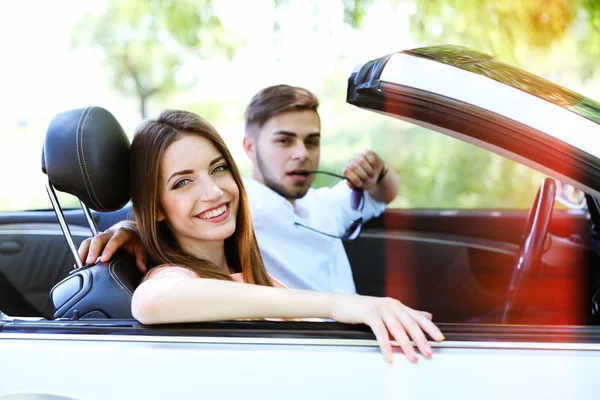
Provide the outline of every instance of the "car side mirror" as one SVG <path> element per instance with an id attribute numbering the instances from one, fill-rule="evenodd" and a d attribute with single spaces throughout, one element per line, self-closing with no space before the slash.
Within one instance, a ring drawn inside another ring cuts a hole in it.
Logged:
<path id="1" fill-rule="evenodd" d="M 558 180 L 555 180 L 556 184 L 556 201 L 570 209 L 581 209 L 586 207 L 585 194 L 584 192 L 568 184 L 562 182 Z"/>

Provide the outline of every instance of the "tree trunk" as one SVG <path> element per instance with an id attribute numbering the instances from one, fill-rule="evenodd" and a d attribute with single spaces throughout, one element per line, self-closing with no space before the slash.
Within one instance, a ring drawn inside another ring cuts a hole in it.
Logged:
<path id="1" fill-rule="evenodd" d="M 147 96 L 145 95 L 140 95 L 140 99 L 139 97 L 140 103 L 140 111 L 142 119 L 146 119 L 147 117 L 147 109 L 146 111 L 147 103 Z"/>

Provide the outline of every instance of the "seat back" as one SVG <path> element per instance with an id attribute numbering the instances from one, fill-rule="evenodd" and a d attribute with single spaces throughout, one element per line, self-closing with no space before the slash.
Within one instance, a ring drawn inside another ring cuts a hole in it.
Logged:
<path id="1" fill-rule="evenodd" d="M 42 170 L 48 176 L 47 189 L 67 242 L 78 268 L 51 289 L 50 296 L 55 309 L 54 318 L 131 318 L 131 297 L 141 278 L 133 258 L 124 252 L 118 252 L 109 262 L 82 265 L 54 189 L 74 195 L 79 199 L 93 234 L 98 233 L 90 209 L 103 212 L 119 210 L 130 200 L 129 183 L 129 141 L 118 121 L 111 113 L 101 107 L 89 107 L 59 113 L 51 122 L 46 133 L 42 155 Z"/>

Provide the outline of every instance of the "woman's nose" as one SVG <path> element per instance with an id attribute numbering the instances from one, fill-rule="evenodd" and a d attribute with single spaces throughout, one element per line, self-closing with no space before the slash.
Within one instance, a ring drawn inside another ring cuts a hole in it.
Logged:
<path id="1" fill-rule="evenodd" d="M 201 185 L 200 200 L 206 202 L 210 202 L 216 200 L 223 195 L 223 191 L 211 180 L 205 184 Z"/>

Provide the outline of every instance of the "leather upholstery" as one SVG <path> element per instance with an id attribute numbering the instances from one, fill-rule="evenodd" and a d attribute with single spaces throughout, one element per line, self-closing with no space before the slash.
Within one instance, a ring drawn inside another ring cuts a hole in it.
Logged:
<path id="1" fill-rule="evenodd" d="M 92 209 L 99 211 L 114 211 L 123 207 L 130 200 L 129 183 L 129 141 L 117 120 L 107 110 L 97 107 L 67 111 L 57 115 L 51 122 L 45 139 L 41 166 L 56 189 L 76 196 Z M 131 309 L 131 300 L 133 292 L 139 283 L 142 274 L 137 270 L 133 257 L 121 251 L 116 253 L 109 262 L 86 266 L 73 271 L 64 279 L 53 287 L 50 293 L 51 300 L 55 310 L 53 318 L 132 318 Z"/>
<path id="2" fill-rule="evenodd" d="M 111 113 L 101 107 L 89 107 L 60 113 L 50 122 L 44 143 L 42 158 L 42 169 L 48 176 L 55 189 L 74 195 L 84 202 L 89 208 L 98 211 L 114 211 L 123 207 L 129 199 L 129 141 L 120 124 Z"/>
<path id="3" fill-rule="evenodd" d="M 133 318 L 131 312 L 131 301 L 132 295 L 140 280 L 140 274 L 135 266 L 135 260 L 127 253 L 120 251 L 115 254 L 110 261 L 74 270 L 71 274 L 52 289 L 50 295 L 55 309 L 54 318 Z"/>

